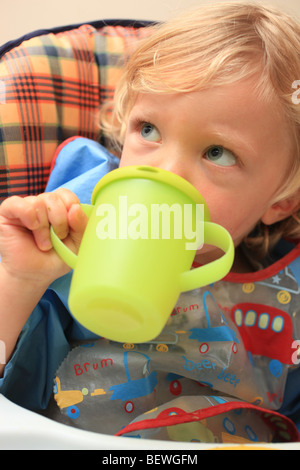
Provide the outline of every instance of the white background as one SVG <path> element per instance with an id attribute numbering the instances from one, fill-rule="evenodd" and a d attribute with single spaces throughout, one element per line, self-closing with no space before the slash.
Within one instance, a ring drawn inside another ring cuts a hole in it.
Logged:
<path id="1" fill-rule="evenodd" d="M 126 18 L 152 20 L 164 20 L 185 9 L 206 3 L 215 3 L 215 0 L 9 0 L 0 0 L 2 4 L 0 19 L 0 46 L 6 42 L 38 29 L 47 28 L 102 19 L 113 19 Z M 300 0 L 257 0 L 257 3 L 276 5 L 289 12 L 300 17 Z"/>

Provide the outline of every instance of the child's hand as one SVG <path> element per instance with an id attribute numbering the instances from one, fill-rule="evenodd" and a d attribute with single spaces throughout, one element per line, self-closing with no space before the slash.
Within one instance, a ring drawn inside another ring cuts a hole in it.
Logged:
<path id="1" fill-rule="evenodd" d="M 44 284 L 46 287 L 54 280 L 70 270 L 56 253 L 52 247 L 50 236 L 50 225 L 52 225 L 55 232 L 72 251 L 77 252 L 87 223 L 87 217 L 81 209 L 77 196 L 67 189 L 61 189 L 51 193 L 45 193 L 38 196 L 31 196 L 23 198 L 15 196 L 6 199 L 0 206 L 0 245 L 1 265 L 11 275 L 17 278 Z"/>

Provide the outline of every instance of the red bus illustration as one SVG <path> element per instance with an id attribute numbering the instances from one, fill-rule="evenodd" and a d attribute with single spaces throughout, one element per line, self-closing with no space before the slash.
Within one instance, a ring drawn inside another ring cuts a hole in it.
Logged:
<path id="1" fill-rule="evenodd" d="M 252 354 L 260 355 L 277 360 L 284 364 L 292 364 L 292 356 L 294 348 L 292 347 L 293 339 L 293 327 L 291 318 L 287 313 L 277 308 L 265 305 L 252 303 L 240 303 L 233 307 L 231 313 L 231 317 L 238 329 L 243 341 L 246 350 Z"/>

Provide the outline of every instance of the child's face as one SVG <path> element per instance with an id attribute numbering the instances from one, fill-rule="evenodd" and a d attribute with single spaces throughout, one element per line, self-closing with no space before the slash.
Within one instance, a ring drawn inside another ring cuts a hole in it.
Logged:
<path id="1" fill-rule="evenodd" d="M 220 224 L 229 230 L 236 246 L 268 212 L 274 196 L 280 187 L 289 167 L 291 151 L 291 141 L 288 130 L 277 103 L 267 104 L 259 101 L 254 91 L 255 82 L 250 80 L 187 94 L 162 95 L 154 94 L 140 94 L 130 114 L 121 162 L 121 166 L 144 164 L 162 168 L 178 174 L 193 184 L 203 196 L 209 208 L 212 221 Z"/>

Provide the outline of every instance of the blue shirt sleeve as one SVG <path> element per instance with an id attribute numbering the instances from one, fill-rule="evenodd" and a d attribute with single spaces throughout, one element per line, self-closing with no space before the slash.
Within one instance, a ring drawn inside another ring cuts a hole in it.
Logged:
<path id="1" fill-rule="evenodd" d="M 70 350 L 70 345 L 73 341 L 96 338 L 96 336 L 77 323 L 70 314 L 68 307 L 68 296 L 72 272 L 55 281 L 47 290 L 29 318 L 22 331 L 12 357 L 5 367 L 4 376 L 0 380 L 0 393 L 19 405 L 32 410 L 45 409 L 52 394 L 55 374 L 61 363 Z M 63 146 L 58 154 L 47 185 L 46 191 L 52 191 L 61 187 L 67 188 L 76 193 L 82 203 L 89 203 L 94 186 L 106 173 L 118 167 L 119 159 L 111 154 L 98 143 L 84 138 L 77 138 Z"/>
<path id="2" fill-rule="evenodd" d="M 46 188 L 47 192 L 63 187 L 69 189 L 75 193 L 82 203 L 90 203 L 92 192 L 98 181 L 106 174 L 119 166 L 119 158 L 111 154 L 102 146 L 98 143 L 85 138 L 80 137 L 71 141 L 61 149 L 57 157 Z"/>

